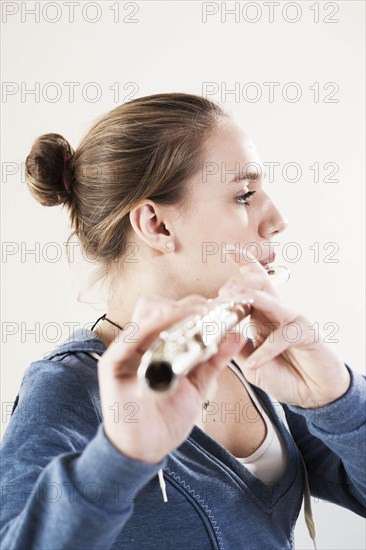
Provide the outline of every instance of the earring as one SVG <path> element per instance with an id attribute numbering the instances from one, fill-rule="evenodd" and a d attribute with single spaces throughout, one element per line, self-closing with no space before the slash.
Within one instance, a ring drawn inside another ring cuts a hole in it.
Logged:
<path id="1" fill-rule="evenodd" d="M 173 243 L 169 241 L 166 243 L 166 247 L 168 248 L 172 248 L 173 244 Z"/>

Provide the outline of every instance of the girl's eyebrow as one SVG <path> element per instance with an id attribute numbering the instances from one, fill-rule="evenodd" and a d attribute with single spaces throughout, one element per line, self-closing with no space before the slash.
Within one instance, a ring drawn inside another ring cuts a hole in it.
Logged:
<path id="1" fill-rule="evenodd" d="M 235 183 L 239 181 L 246 180 L 255 181 L 259 181 L 260 179 L 264 179 L 267 177 L 267 173 L 264 169 L 263 173 L 255 171 L 248 170 L 245 174 L 237 174 L 234 178 L 234 179 L 227 183 Z"/>

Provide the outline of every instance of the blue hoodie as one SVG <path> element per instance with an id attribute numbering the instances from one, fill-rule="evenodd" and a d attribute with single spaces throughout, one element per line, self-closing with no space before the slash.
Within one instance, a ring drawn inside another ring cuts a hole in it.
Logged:
<path id="1" fill-rule="evenodd" d="M 277 484 L 266 485 L 243 465 L 224 447 L 195 425 L 187 439 L 159 463 L 149 464 L 124 456 L 106 436 L 103 426 L 97 375 L 97 362 L 89 353 L 102 354 L 107 348 L 94 332 L 80 329 L 43 359 L 31 363 L 25 371 L 2 442 L 2 480 L 1 549 L 132 550 L 164 549 L 185 550 L 228 549 L 281 550 L 294 549 L 294 527 L 300 511 L 307 478 L 312 495 L 347 508 L 366 518 L 366 473 L 365 469 L 366 415 L 365 399 L 366 377 L 350 369 L 351 384 L 346 394 L 331 404 L 314 410 L 281 403 L 281 409 L 275 406 L 269 395 L 252 384 L 259 401 L 284 438 L 288 455 L 288 468 Z M 163 472 L 168 501 L 163 501 L 158 475 L 160 468 Z M 125 420 L 133 421 L 134 406 L 126 405 Z"/>

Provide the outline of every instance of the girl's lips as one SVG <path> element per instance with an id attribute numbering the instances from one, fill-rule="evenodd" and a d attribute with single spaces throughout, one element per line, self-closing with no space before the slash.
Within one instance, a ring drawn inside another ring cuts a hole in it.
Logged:
<path id="1" fill-rule="evenodd" d="M 269 269 L 267 268 L 271 267 L 275 260 L 275 254 L 268 259 L 261 261 L 260 262 L 262 266 L 266 269 Z"/>
<path id="2" fill-rule="evenodd" d="M 261 260 L 258 258 L 253 257 L 253 260 L 257 259 L 258 262 L 266 269 L 267 269 L 275 262 L 276 254 L 273 253 L 268 257 L 263 260 Z M 238 252 L 238 247 L 233 245 L 227 244 L 226 243 L 225 252 L 228 254 L 234 253 L 237 254 Z"/>

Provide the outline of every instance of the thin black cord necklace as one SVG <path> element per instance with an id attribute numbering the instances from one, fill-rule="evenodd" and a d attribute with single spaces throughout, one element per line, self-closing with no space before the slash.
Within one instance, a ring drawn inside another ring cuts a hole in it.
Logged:
<path id="1" fill-rule="evenodd" d="M 106 317 L 106 313 L 100 317 L 98 318 L 90 330 L 93 331 L 95 327 L 99 322 L 99 321 L 104 320 L 115 326 L 121 330 L 123 330 L 123 327 L 122 327 L 116 323 L 112 321 Z"/>

